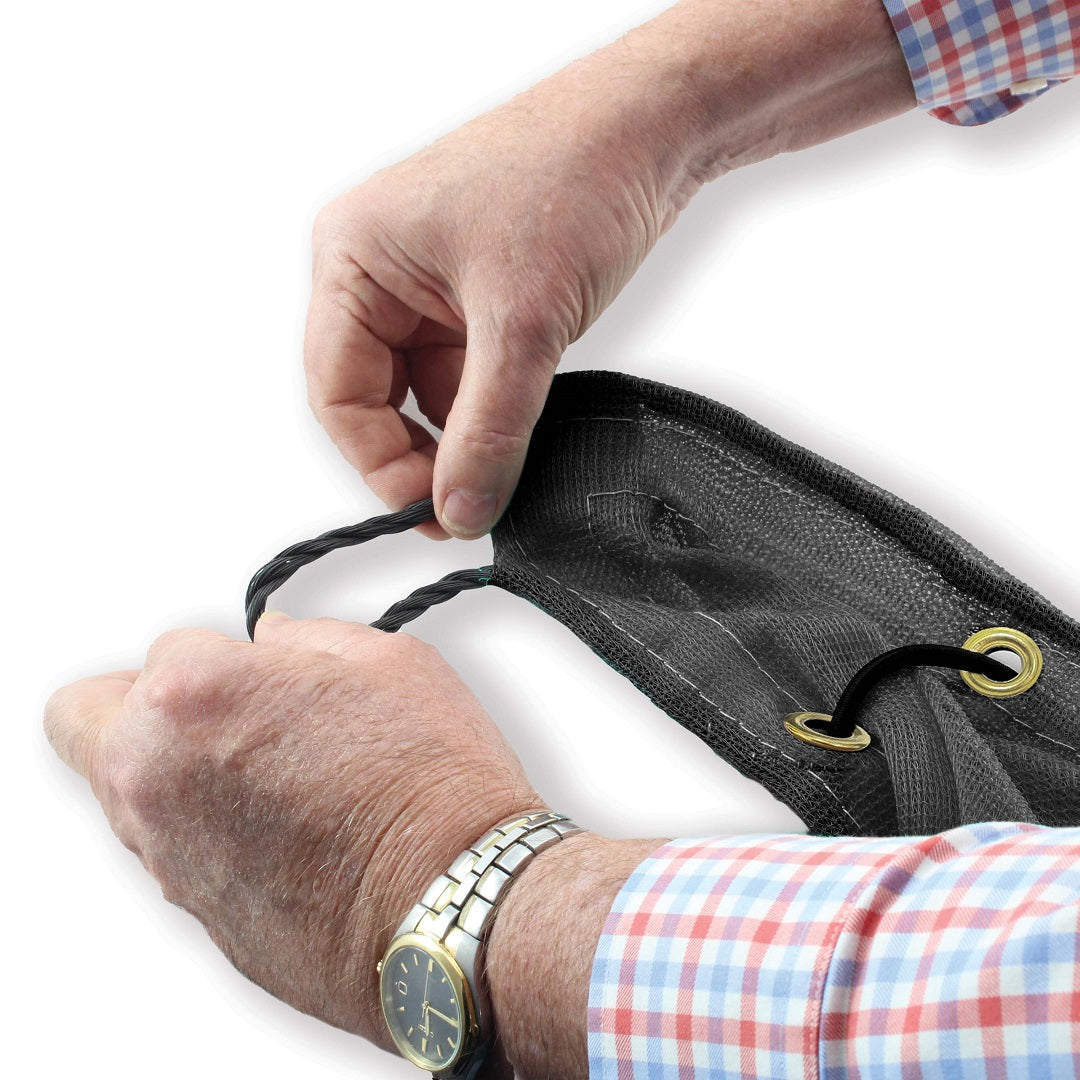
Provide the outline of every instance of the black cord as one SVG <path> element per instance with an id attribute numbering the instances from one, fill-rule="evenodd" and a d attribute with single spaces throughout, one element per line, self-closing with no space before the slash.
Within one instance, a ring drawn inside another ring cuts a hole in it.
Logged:
<path id="1" fill-rule="evenodd" d="M 453 572 L 433 583 L 416 590 L 403 600 L 394 604 L 378 619 L 370 624 L 374 628 L 395 633 L 401 626 L 423 614 L 429 607 L 447 601 L 462 591 L 487 586 L 494 569 L 490 566 Z"/>
<path id="2" fill-rule="evenodd" d="M 305 565 L 336 549 L 358 545 L 379 536 L 402 532 L 435 518 L 432 499 L 424 499 L 399 511 L 376 517 L 355 525 L 329 531 L 315 538 L 292 545 L 268 562 L 253 576 L 246 592 L 245 607 L 248 635 L 253 638 L 255 625 L 265 609 L 268 597 Z M 415 591 L 405 599 L 391 606 L 372 626 L 393 633 L 435 604 L 444 602 L 464 590 L 483 587 L 490 579 L 494 568 L 488 566 L 451 573 L 438 581 Z"/>
<path id="3" fill-rule="evenodd" d="M 1007 665 L 993 659 L 987 654 L 952 646 L 929 644 L 914 644 L 893 649 L 876 657 L 863 666 L 852 678 L 840 696 L 827 732 L 831 737 L 848 738 L 854 732 L 856 716 L 868 694 L 880 680 L 902 669 L 919 666 L 943 667 L 980 674 L 995 681 L 1008 681 L 1016 676 L 1016 672 Z"/>
<path id="4" fill-rule="evenodd" d="M 379 536 L 402 532 L 434 518 L 432 499 L 417 502 L 400 511 L 376 517 L 355 525 L 330 531 L 310 540 L 291 545 L 253 575 L 246 594 L 245 603 L 248 634 L 253 638 L 255 625 L 265 609 L 268 597 L 305 565 L 336 549 L 360 544 Z M 937 666 L 981 674 L 995 681 L 1008 681 L 1016 675 L 1013 670 L 986 654 L 958 647 L 930 644 L 914 644 L 893 649 L 872 659 L 853 676 L 842 693 L 833 714 L 828 733 L 835 738 L 849 738 L 854 730 L 856 717 L 870 691 L 883 679 L 900 670 L 918 666 Z M 403 600 L 392 605 L 372 626 L 393 633 L 435 604 L 445 602 L 462 591 L 487 586 L 493 572 L 492 566 L 452 572 L 436 582 L 416 590 Z"/>

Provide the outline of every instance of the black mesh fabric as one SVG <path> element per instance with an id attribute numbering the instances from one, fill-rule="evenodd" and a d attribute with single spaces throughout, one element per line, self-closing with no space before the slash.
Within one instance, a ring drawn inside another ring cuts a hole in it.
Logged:
<path id="1" fill-rule="evenodd" d="M 793 809 L 813 834 L 926 835 L 970 821 L 1005 820 L 1080 825 L 1080 626 L 927 514 L 713 401 L 656 383 L 612 373 L 590 372 L 557 376 L 512 504 L 494 531 L 493 583 L 532 601 L 564 624 L 678 722 Z M 872 692 L 858 722 L 873 736 L 872 746 L 856 754 L 812 747 L 788 734 L 781 721 L 792 710 L 831 711 L 849 678 L 867 661 L 893 647 L 921 641 L 961 645 L 975 629 L 1009 626 L 1033 636 L 1044 654 L 1044 672 L 1035 687 L 1018 697 L 996 701 L 971 691 L 954 671 L 926 668 L 893 676 Z"/>

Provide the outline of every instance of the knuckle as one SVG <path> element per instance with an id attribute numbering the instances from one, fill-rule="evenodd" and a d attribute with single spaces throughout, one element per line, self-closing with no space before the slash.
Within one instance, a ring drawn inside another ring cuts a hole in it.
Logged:
<path id="1" fill-rule="evenodd" d="M 552 355 L 567 346 L 567 336 L 563 328 L 564 320 L 558 317 L 547 303 L 532 305 L 525 305 L 517 309 L 512 320 L 504 327 L 503 334 L 511 346 L 530 354 L 533 363 L 540 365 Z"/>
<path id="2" fill-rule="evenodd" d="M 331 643 L 348 635 L 348 625 L 330 617 L 318 616 L 294 620 L 274 627 L 275 633 L 272 641 L 274 645 L 296 649 L 289 660 L 290 671 L 299 672 L 306 667 L 305 661 L 312 659 L 312 654 L 321 655 L 332 651 Z M 273 672 L 274 678 L 284 675 L 283 671 Z"/>
<path id="3" fill-rule="evenodd" d="M 531 428 L 502 426 L 478 419 L 467 420 L 464 426 L 452 435 L 463 450 L 472 456 L 498 463 L 517 460 L 526 452 L 531 435 Z"/>
<path id="4" fill-rule="evenodd" d="M 189 699 L 191 687 L 187 665 L 180 662 L 173 662 L 156 667 L 145 674 L 138 689 L 139 702 L 143 709 L 158 716 L 173 717 L 182 711 Z"/>
<path id="5" fill-rule="evenodd" d="M 175 724 L 197 721 L 208 713 L 219 711 L 233 681 L 230 677 L 231 665 L 223 662 L 223 658 L 211 649 L 174 656 L 147 671 L 136 688 L 140 707 L 164 722 Z"/>
<path id="6" fill-rule="evenodd" d="M 110 755 L 102 770 L 102 781 L 108 794 L 114 805 L 125 806 L 135 810 L 140 818 L 144 819 L 150 816 L 147 812 L 152 809 L 150 798 L 159 786 L 150 782 L 148 763 L 144 757 L 131 754 L 121 755 Z"/>
<path id="7" fill-rule="evenodd" d="M 496 300 L 486 319 L 482 320 L 480 328 L 485 330 L 492 339 L 517 352 L 527 352 L 542 357 L 550 352 L 556 339 L 560 336 L 558 322 L 546 304 L 529 302 L 520 294 L 500 302 Z"/>
<path id="8" fill-rule="evenodd" d="M 168 779 L 160 754 L 129 752 L 108 754 L 96 780 L 96 792 L 109 817 L 118 838 L 145 861 L 147 854 L 153 850 L 153 841 L 175 807 L 176 794 Z"/>
<path id="9" fill-rule="evenodd" d="M 538 362 L 561 355 L 573 335 L 573 329 L 580 321 L 580 304 L 573 289 L 568 287 L 561 274 L 549 275 L 535 269 L 526 275 L 505 268 L 499 275 L 491 272 L 474 276 L 466 283 L 466 293 L 478 301 L 471 307 L 470 330 L 477 329 L 491 340 L 520 353 L 532 354 Z"/>
<path id="10" fill-rule="evenodd" d="M 380 218 L 384 216 L 376 185 L 369 181 L 362 186 L 335 198 L 318 210 L 312 223 L 312 255 L 316 277 L 323 270 L 332 275 L 342 273 L 348 278 L 357 268 L 356 257 L 364 252 L 371 253 L 373 240 L 379 229 Z"/>
<path id="11" fill-rule="evenodd" d="M 339 196 L 326 203 L 316 212 L 312 227 L 312 241 L 314 249 L 319 250 L 339 240 L 344 235 L 346 222 L 348 217 L 345 207 L 345 196 Z"/>

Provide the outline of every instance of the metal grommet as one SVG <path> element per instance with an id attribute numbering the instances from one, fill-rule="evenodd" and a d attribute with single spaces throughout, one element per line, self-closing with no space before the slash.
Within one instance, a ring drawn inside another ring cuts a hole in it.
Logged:
<path id="1" fill-rule="evenodd" d="M 1008 627 L 993 627 L 978 631 L 963 644 L 962 648 L 986 654 L 1000 650 L 1007 650 L 1017 655 L 1021 661 L 1021 669 L 1014 678 L 1000 682 L 982 675 L 965 671 L 960 672 L 962 679 L 970 688 L 983 695 L 993 698 L 1002 698 L 1015 696 L 1031 688 L 1039 678 L 1043 667 L 1042 653 L 1035 641 L 1026 634 Z"/>
<path id="2" fill-rule="evenodd" d="M 864 749 L 870 744 L 871 737 L 865 730 L 856 725 L 850 736 L 843 738 L 831 736 L 809 725 L 809 721 L 827 724 L 831 723 L 833 718 L 828 714 L 809 712 L 793 712 L 784 717 L 783 723 L 787 730 L 798 739 L 816 747 L 847 752 L 852 752 Z"/>

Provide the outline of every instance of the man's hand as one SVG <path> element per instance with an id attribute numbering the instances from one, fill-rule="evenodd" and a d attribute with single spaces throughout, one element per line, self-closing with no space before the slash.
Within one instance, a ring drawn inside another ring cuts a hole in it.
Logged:
<path id="1" fill-rule="evenodd" d="M 624 92 L 641 74 L 581 64 L 464 127 L 328 205 L 317 219 L 313 240 L 313 287 L 305 340 L 305 361 L 311 407 L 342 452 L 380 498 L 395 509 L 433 493 L 438 519 L 454 534 L 471 538 L 487 531 L 505 507 L 518 477 L 531 434 L 563 352 L 617 295 L 663 230 L 676 219 L 676 195 L 658 173 L 656 132 L 632 129 Z M 444 432 L 441 442 L 400 410 L 410 389 L 423 416 Z"/>
<path id="2" fill-rule="evenodd" d="M 115 832 L 160 882 L 165 897 L 196 915 L 238 969 L 286 1002 L 389 1047 L 379 1008 L 375 966 L 394 929 L 429 884 L 459 853 L 500 819 L 543 805 L 494 723 L 437 652 L 417 639 L 332 620 L 294 621 L 272 612 L 259 621 L 254 645 L 205 631 L 184 630 L 166 634 L 150 648 L 144 669 L 84 679 L 53 694 L 46 709 L 45 730 L 60 756 L 89 780 Z"/>
<path id="3" fill-rule="evenodd" d="M 544 806 L 496 726 L 437 651 L 417 639 L 329 619 L 296 621 L 270 611 L 257 624 L 255 645 L 194 628 L 165 634 L 148 651 L 145 668 L 81 680 L 56 692 L 46 706 L 45 729 L 60 757 L 88 779 L 115 832 L 160 882 L 165 897 L 198 917 L 230 960 L 254 981 L 297 1008 L 393 1049 L 379 1007 L 376 967 L 394 930 L 430 884 L 461 852 L 500 820 Z M 609 841 L 592 833 L 578 833 L 535 858 L 501 900 L 485 968 L 499 1042 L 484 1078 L 516 1076 L 572 1080 L 587 1074 L 585 1023 L 591 958 L 613 898 L 631 871 L 657 841 Z"/>
<path id="4" fill-rule="evenodd" d="M 915 103 L 906 64 L 880 0 L 756 0 L 683 0 L 660 16 L 332 202 L 317 218 L 313 241 L 313 286 L 304 347 L 310 405 L 340 449 L 379 497 L 395 510 L 431 494 L 440 523 L 423 527 L 428 534 L 473 537 L 487 531 L 504 509 L 519 475 L 530 436 L 563 352 L 615 298 L 661 235 L 704 182 L 735 167 L 831 138 L 903 111 Z M 441 441 L 401 410 L 410 389 L 423 416 L 444 432 Z"/>

